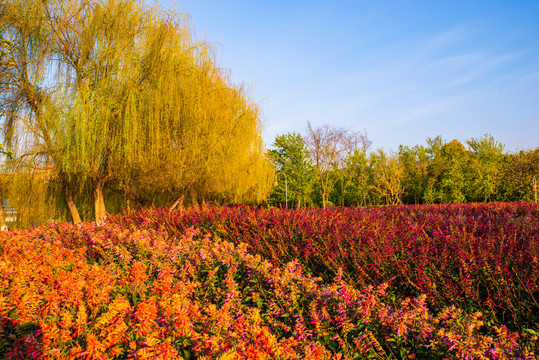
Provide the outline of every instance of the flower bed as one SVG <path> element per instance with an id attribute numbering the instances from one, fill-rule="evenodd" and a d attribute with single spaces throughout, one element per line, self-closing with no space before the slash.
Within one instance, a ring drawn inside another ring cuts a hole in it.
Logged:
<path id="1" fill-rule="evenodd" d="M 169 213 L 161 210 L 149 210 L 123 217 L 114 217 L 100 227 L 88 223 L 77 226 L 61 224 L 25 231 L 0 234 L 0 357 L 12 359 L 139 358 L 186 359 L 302 359 L 427 358 L 432 359 L 484 357 L 488 359 L 533 358 L 537 347 L 536 327 L 516 332 L 501 324 L 489 324 L 483 313 L 470 308 L 460 309 L 451 305 L 430 310 L 429 294 L 410 296 L 400 294 L 399 281 L 382 282 L 383 273 L 366 268 L 365 286 L 359 286 L 348 266 L 325 279 L 315 274 L 316 270 L 333 271 L 329 266 L 316 264 L 312 254 L 285 264 L 277 251 L 290 255 L 286 247 L 274 247 L 275 257 L 264 257 L 254 251 L 257 237 L 289 229 L 288 236 L 300 244 L 307 242 L 289 225 L 301 214 L 305 224 L 311 221 L 321 229 L 340 229 L 337 225 L 355 219 L 367 234 L 376 232 L 379 228 L 368 231 L 369 218 L 390 219 L 393 212 L 395 229 L 406 213 L 427 219 L 436 208 L 397 208 L 353 210 L 346 216 L 342 210 L 302 212 L 239 208 L 209 208 L 197 211 Z M 533 231 L 531 208 L 512 220 L 516 231 Z M 187 217 L 204 219 L 198 224 L 212 230 L 213 234 L 187 227 Z M 263 216 L 283 217 L 273 226 L 263 226 Z M 215 235 L 237 231 L 234 243 Z M 258 230 L 250 237 L 246 235 L 254 225 L 258 222 Z M 410 263 L 419 257 L 410 252 Z M 238 241 L 243 235 L 247 242 Z M 324 237 L 322 230 L 316 236 Z"/>
<path id="2" fill-rule="evenodd" d="M 241 206 L 235 207 L 207 207 L 192 211 L 148 210 L 111 220 L 123 225 L 165 229 L 170 234 L 179 234 L 191 225 L 232 242 L 246 242 L 251 250 L 280 265 L 298 259 L 304 268 L 314 276 L 320 276 L 330 282 L 341 268 L 345 279 L 359 288 L 389 282 L 398 299 L 426 294 L 429 306 L 436 310 L 453 305 L 486 314 L 488 323 L 509 326 L 512 330 L 537 329 L 539 322 L 539 205 L 524 203 L 496 203 L 492 204 L 470 204 L 358 208 L 307 209 L 299 210 L 258 209 Z"/>

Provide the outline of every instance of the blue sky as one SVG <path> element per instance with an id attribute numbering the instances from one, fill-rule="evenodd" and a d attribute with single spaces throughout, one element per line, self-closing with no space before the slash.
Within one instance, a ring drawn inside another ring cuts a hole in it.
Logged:
<path id="1" fill-rule="evenodd" d="M 425 144 L 425 138 L 440 135 L 447 140 L 458 139 L 462 141 L 488 133 L 504 144 L 509 151 L 539 147 L 539 0 L 487 1 L 343 1 L 183 0 L 177 1 L 157 0 L 162 7 L 189 14 L 197 37 L 213 44 L 216 49 L 220 67 L 230 70 L 234 83 L 244 82 L 252 87 L 252 98 L 262 106 L 265 126 L 264 139 L 268 148 L 277 135 L 289 132 L 304 132 L 309 120 L 313 126 L 329 124 L 358 131 L 365 129 L 375 148 L 382 147 L 386 150 L 396 150 L 400 144 L 407 145 Z"/>

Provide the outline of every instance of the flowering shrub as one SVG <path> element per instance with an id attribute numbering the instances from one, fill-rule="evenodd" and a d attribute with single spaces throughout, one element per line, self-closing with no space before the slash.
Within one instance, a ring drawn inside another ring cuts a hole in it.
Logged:
<path id="1" fill-rule="evenodd" d="M 308 272 L 330 282 L 341 268 L 346 280 L 359 287 L 389 282 L 398 299 L 426 294 L 429 306 L 436 310 L 453 305 L 473 311 L 481 311 L 489 324 L 505 325 L 514 330 L 536 329 L 539 322 L 539 205 L 524 203 L 493 203 L 489 204 L 473 204 L 356 208 L 309 209 L 297 210 L 260 209 L 244 207 L 206 207 L 193 211 L 148 210 L 110 220 L 126 225 L 166 229 L 169 234 L 179 234 L 190 226 L 197 227 L 229 241 L 247 243 L 252 251 L 282 265 L 297 258 Z"/>
<path id="2" fill-rule="evenodd" d="M 282 264 L 252 252 L 253 246 L 241 242 L 233 243 L 191 228 L 172 232 L 171 221 L 156 225 L 157 218 L 166 216 L 164 212 L 149 211 L 122 218 L 114 218 L 99 227 L 93 224 L 71 225 L 61 224 L 25 231 L 0 234 L 0 356 L 9 359 L 106 359 L 110 358 L 213 359 L 296 359 L 433 358 L 533 359 L 538 346 L 535 331 L 515 332 L 502 325 L 488 325 L 481 312 L 460 310 L 454 306 L 442 307 L 435 313 L 429 310 L 428 295 L 396 297 L 397 290 L 388 282 L 361 287 L 348 281 L 344 271 L 337 270 L 331 280 L 311 276 L 299 260 Z M 237 211 L 227 208 L 203 211 Z M 244 208 L 237 208 L 245 213 L 257 211 Z M 312 262 L 307 262 L 309 268 L 316 269 Z"/>

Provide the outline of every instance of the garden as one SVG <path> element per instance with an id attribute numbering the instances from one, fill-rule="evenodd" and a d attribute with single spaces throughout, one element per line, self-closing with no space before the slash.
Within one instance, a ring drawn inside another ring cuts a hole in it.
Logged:
<path id="1" fill-rule="evenodd" d="M 190 210 L 148 209 L 109 216 L 104 223 L 85 222 L 76 225 L 61 223 L 0 233 L 0 357 L 10 359 L 418 359 L 534 359 L 538 351 L 539 319 L 539 206 L 528 203 L 461 204 L 312 209 L 284 209 L 242 206 L 201 206 Z"/>

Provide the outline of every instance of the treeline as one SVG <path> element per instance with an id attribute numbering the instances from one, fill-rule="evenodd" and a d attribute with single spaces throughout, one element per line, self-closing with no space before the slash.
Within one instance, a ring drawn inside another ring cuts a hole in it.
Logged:
<path id="1" fill-rule="evenodd" d="M 539 148 L 512 154 L 506 152 L 503 145 L 487 134 L 479 138 L 472 138 L 462 143 L 458 140 L 446 141 L 441 136 L 426 139 L 426 145 L 399 146 L 398 151 L 371 150 L 372 144 L 365 132 L 356 132 L 326 125 L 315 129 L 309 124 L 305 134 L 289 133 L 276 137 L 270 157 L 276 171 L 275 188 L 269 199 L 270 205 L 294 207 L 359 206 L 393 204 L 415 204 L 507 201 L 535 201 L 533 182 L 535 177 L 539 178 Z"/>

